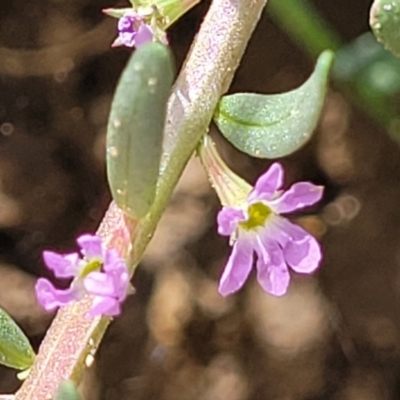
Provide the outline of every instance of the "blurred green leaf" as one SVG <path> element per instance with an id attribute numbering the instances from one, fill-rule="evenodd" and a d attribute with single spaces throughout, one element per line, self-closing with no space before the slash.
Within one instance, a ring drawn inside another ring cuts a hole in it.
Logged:
<path id="1" fill-rule="evenodd" d="M 384 47 L 389 50 L 398 57 L 400 57 L 400 0 L 375 0 L 372 6 L 370 16 L 370 25 L 378 40 L 383 43 Z"/>
<path id="2" fill-rule="evenodd" d="M 270 0 L 266 11 L 291 39 L 303 49 L 313 56 L 321 51 L 321 47 L 335 50 L 335 61 L 331 75 L 333 82 L 356 106 L 361 108 L 385 129 L 396 142 L 400 144 L 400 92 L 399 88 L 400 62 L 391 52 L 385 49 L 382 43 L 378 43 L 375 36 L 370 32 L 365 33 L 348 44 L 342 45 L 342 40 L 336 31 L 318 10 L 317 3 L 309 0 Z M 400 47 L 399 22 L 400 0 L 376 0 L 371 10 L 370 23 L 378 39 L 394 52 Z M 387 35 L 391 36 L 387 41 Z"/>
<path id="3" fill-rule="evenodd" d="M 22 331 L 5 311 L 0 308 L 0 364 L 20 370 L 25 370 L 31 367 L 35 358 L 35 354 L 28 339 Z"/>
<path id="4" fill-rule="evenodd" d="M 82 400 L 82 398 L 79 393 L 74 382 L 70 381 L 71 380 L 67 380 L 62 382 L 61 382 L 57 390 L 55 395 L 54 400 Z"/>
<path id="5" fill-rule="evenodd" d="M 149 209 L 154 199 L 159 172 L 159 167 L 162 149 L 163 130 L 166 112 L 166 106 L 173 80 L 173 63 L 172 56 L 168 47 L 158 43 L 149 43 L 139 48 L 134 52 L 121 76 L 112 104 L 108 123 L 107 142 L 107 171 L 112 195 L 118 206 L 130 216 L 136 218 L 144 216 Z"/>
<path id="6" fill-rule="evenodd" d="M 371 32 L 367 32 L 340 49 L 336 54 L 332 74 L 332 78 L 355 103 L 366 111 L 385 127 L 387 131 L 396 142 L 400 143 L 399 117 L 400 113 L 400 60 L 390 52 L 384 49 L 383 45 L 377 41 Z"/>
<path id="7" fill-rule="evenodd" d="M 267 95 L 248 93 L 241 93 L 222 97 L 220 101 L 214 116 L 214 120 L 225 137 L 240 150 L 252 156 L 262 158 L 276 158 L 291 154 L 305 144 L 310 138 L 317 124 L 324 101 L 327 85 L 328 76 L 334 57 L 332 51 L 324 51 L 319 58 L 315 70 L 309 79 L 299 88 L 286 93 L 275 95 Z"/>
<path id="8" fill-rule="evenodd" d="M 386 102 L 390 102 L 388 96 L 399 92 L 400 88 L 400 61 L 389 52 L 383 48 L 382 44 L 378 43 L 371 32 L 367 32 L 345 46 L 341 48 L 336 52 L 335 61 L 332 71 L 332 77 L 338 81 L 347 85 L 352 84 L 356 84 L 360 89 L 370 94 L 374 99 L 378 96 L 386 98 Z"/>

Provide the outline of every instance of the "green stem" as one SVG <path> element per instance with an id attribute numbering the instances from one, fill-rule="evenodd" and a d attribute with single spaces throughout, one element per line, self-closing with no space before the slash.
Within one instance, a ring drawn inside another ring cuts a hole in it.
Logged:
<path id="1" fill-rule="evenodd" d="M 294 41 L 314 58 L 318 56 L 323 51 L 327 49 L 336 50 L 341 46 L 341 40 L 339 36 L 329 25 L 319 13 L 313 5 L 307 0 L 271 0 L 267 10 L 281 27 Z"/>

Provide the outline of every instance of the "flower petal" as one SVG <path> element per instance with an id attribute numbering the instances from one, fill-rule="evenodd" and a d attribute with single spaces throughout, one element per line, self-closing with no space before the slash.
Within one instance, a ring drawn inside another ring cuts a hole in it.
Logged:
<path id="1" fill-rule="evenodd" d="M 120 32 L 118 38 L 112 43 L 112 47 L 123 46 L 129 47 L 131 48 L 135 46 L 135 44 L 136 32 Z"/>
<path id="2" fill-rule="evenodd" d="M 286 293 L 290 280 L 289 272 L 284 259 L 282 250 L 277 243 L 272 242 L 262 243 L 264 250 L 261 255 L 258 250 L 257 271 L 257 279 L 260 285 L 263 289 L 265 291 L 276 296 L 281 296 Z"/>
<path id="3" fill-rule="evenodd" d="M 121 311 L 120 306 L 120 302 L 114 298 L 106 297 L 96 296 L 93 301 L 91 311 L 90 309 L 89 316 L 92 317 L 100 316 L 104 315 L 113 316 L 119 315 Z"/>
<path id="4" fill-rule="evenodd" d="M 116 269 L 108 273 L 113 281 L 114 289 L 114 295 L 119 301 L 123 301 L 126 297 L 130 288 L 130 279 L 128 271 L 125 264 L 123 268 Z"/>
<path id="5" fill-rule="evenodd" d="M 104 258 L 103 268 L 105 272 L 112 271 L 118 269 L 124 268 L 127 270 L 126 264 L 124 262 L 120 256 L 118 251 L 113 248 L 111 249 L 106 250 Z"/>
<path id="6" fill-rule="evenodd" d="M 128 269 L 126 264 L 119 254 L 116 249 L 109 249 L 106 253 L 103 268 L 107 275 L 112 279 L 114 287 L 114 291 L 115 295 L 120 301 L 124 300 L 129 292 L 132 292 L 132 287 L 130 287 L 130 278 Z"/>
<path id="7" fill-rule="evenodd" d="M 77 242 L 81 249 L 82 254 L 84 255 L 87 260 L 99 259 L 102 260 L 103 256 L 102 242 L 100 236 L 88 234 L 84 234 L 77 238 Z"/>
<path id="8" fill-rule="evenodd" d="M 39 278 L 35 286 L 36 296 L 38 301 L 43 308 L 47 311 L 51 311 L 61 306 L 64 306 L 70 303 L 70 302 L 78 300 L 82 297 L 81 293 L 74 288 L 70 288 L 62 290 L 56 289 L 49 280 L 43 278 Z"/>
<path id="9" fill-rule="evenodd" d="M 236 230 L 238 222 L 246 220 L 245 219 L 244 211 L 236 209 L 232 207 L 223 207 L 221 211 L 217 214 L 218 232 L 219 234 L 225 236 L 229 236 Z"/>
<path id="10" fill-rule="evenodd" d="M 283 248 L 284 257 L 288 265 L 295 271 L 301 273 L 310 273 L 316 270 L 318 267 L 322 258 L 322 252 L 319 244 L 315 238 L 298 225 L 293 224 L 284 218 L 280 218 L 279 225 L 281 230 L 279 242 Z"/>
<path id="11" fill-rule="evenodd" d="M 107 274 L 102 272 L 95 271 L 88 274 L 83 280 L 83 285 L 87 292 L 93 295 L 100 296 L 114 296 L 115 292 L 114 283 L 113 279 Z"/>
<path id="12" fill-rule="evenodd" d="M 138 19 L 136 15 L 133 14 L 129 15 L 127 14 L 121 17 L 120 17 L 118 21 L 117 26 L 118 31 L 127 32 L 127 31 L 132 32 L 134 31 L 134 25 Z"/>
<path id="13" fill-rule="evenodd" d="M 301 273 L 311 273 L 317 269 L 319 265 L 322 258 L 322 254 L 320 246 L 316 239 L 309 234 L 307 238 L 303 243 L 297 242 L 289 242 L 287 246 L 284 249 L 285 260 L 290 266 L 294 271 Z"/>
<path id="14" fill-rule="evenodd" d="M 78 272 L 79 268 L 79 255 L 76 253 L 72 253 L 63 255 L 55 252 L 49 251 L 43 251 L 42 256 L 45 263 L 48 268 L 52 271 L 56 277 L 61 278 L 68 278 L 76 276 Z"/>
<path id="15" fill-rule="evenodd" d="M 284 175 L 284 171 L 282 165 L 278 163 L 273 163 L 267 171 L 262 175 L 258 179 L 255 185 L 253 190 L 250 194 L 248 199 L 249 203 L 256 201 L 264 200 L 266 201 L 271 200 L 276 191 L 282 187 L 283 183 Z"/>
<path id="16" fill-rule="evenodd" d="M 96 271 L 92 272 L 85 277 L 83 281 L 83 284 L 88 293 L 98 296 L 112 297 L 122 301 L 126 298 L 129 284 L 129 276 L 128 272 L 126 268 L 119 268 L 106 273 Z"/>
<path id="17" fill-rule="evenodd" d="M 312 205 L 319 201 L 322 197 L 324 188 L 322 186 L 318 186 L 308 182 L 298 182 L 291 186 L 291 188 L 285 192 L 278 198 L 270 202 L 269 205 L 277 214 L 286 213 Z"/>
<path id="18" fill-rule="evenodd" d="M 144 44 L 152 41 L 154 37 L 153 31 L 152 31 L 151 27 L 146 24 L 142 24 L 139 28 L 137 32 L 137 34 L 135 38 L 135 46 L 138 47 Z"/>
<path id="19" fill-rule="evenodd" d="M 222 296 L 226 296 L 240 289 L 248 278 L 253 264 L 253 247 L 251 242 L 251 238 L 243 236 L 238 238 L 234 245 L 230 256 L 226 265 L 219 283 L 219 292 Z"/>
<path id="20" fill-rule="evenodd" d="M 287 268 L 279 268 L 275 266 L 270 267 L 265 269 L 258 269 L 257 275 L 257 279 L 259 283 L 263 290 L 275 296 L 284 296 L 287 292 L 290 280 L 290 276 L 289 272 Z"/>

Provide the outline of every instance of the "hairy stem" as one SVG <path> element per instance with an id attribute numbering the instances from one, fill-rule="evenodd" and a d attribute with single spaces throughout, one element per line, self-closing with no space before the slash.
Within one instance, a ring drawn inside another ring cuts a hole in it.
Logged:
<path id="1" fill-rule="evenodd" d="M 214 0 L 192 47 L 190 53 L 173 90 L 169 103 L 165 135 L 164 154 L 157 196 L 149 215 L 137 225 L 132 221 L 125 221 L 121 211 L 112 204 L 102 223 L 99 233 L 108 244 L 118 248 L 122 255 L 129 251 L 131 239 L 126 231 L 132 231 L 131 224 L 135 228 L 131 258 L 135 266 L 139 262 L 161 216 L 176 183 L 202 135 L 206 133 L 216 105 L 220 97 L 228 88 L 251 35 L 267 0 Z M 86 315 L 91 305 L 91 297 L 65 308 L 58 313 L 43 342 L 31 373 L 16 395 L 15 400 L 37 400 L 50 399 L 61 381 L 65 379 L 80 380 L 84 369 L 100 342 L 109 322 L 107 318 L 87 319 Z"/>

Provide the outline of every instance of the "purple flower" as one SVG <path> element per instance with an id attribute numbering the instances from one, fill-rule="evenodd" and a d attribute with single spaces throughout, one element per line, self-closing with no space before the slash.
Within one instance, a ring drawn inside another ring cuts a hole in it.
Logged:
<path id="1" fill-rule="evenodd" d="M 114 42 L 112 46 L 118 46 L 123 45 L 129 47 L 137 47 L 153 40 L 154 34 L 152 28 L 145 21 L 143 17 L 133 12 L 127 13 L 119 19 L 118 24 L 118 37 Z"/>
<path id="2" fill-rule="evenodd" d="M 96 235 L 84 234 L 76 240 L 81 250 L 80 253 L 61 254 L 50 251 L 43 251 L 43 259 L 48 268 L 53 271 L 54 275 L 59 278 L 73 278 L 71 285 L 66 289 L 56 289 L 50 281 L 44 278 L 39 278 L 35 287 L 38 300 L 45 310 L 50 311 L 74 301 L 81 300 L 86 293 L 94 296 L 93 306 L 90 312 L 90 316 L 107 315 L 112 316 L 120 314 L 120 304 L 126 297 L 129 285 L 129 274 L 125 263 L 115 249 L 104 249 L 100 238 Z"/>
<path id="3" fill-rule="evenodd" d="M 298 182 L 286 191 L 280 190 L 283 184 L 284 173 L 283 168 L 279 163 L 274 163 L 257 181 L 254 187 L 247 196 L 247 201 L 242 207 L 225 205 L 217 217 L 219 234 L 230 237 L 233 244 L 233 249 L 219 283 L 219 291 L 221 295 L 226 296 L 240 289 L 250 274 L 253 265 L 254 253 L 257 254 L 256 268 L 258 282 L 265 291 L 274 295 L 279 296 L 286 294 L 290 279 L 288 266 L 297 273 L 311 273 L 317 268 L 321 259 L 321 250 L 319 244 L 312 236 L 299 226 L 293 224 L 279 215 L 291 212 L 318 202 L 322 198 L 323 188 L 307 182 Z"/>

